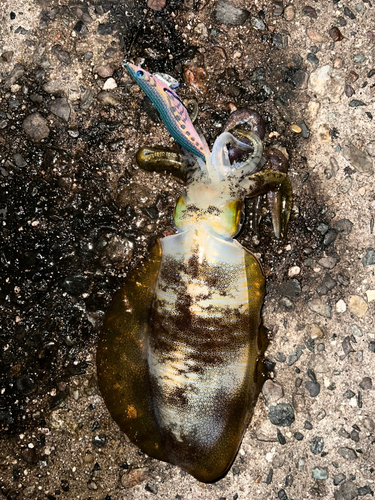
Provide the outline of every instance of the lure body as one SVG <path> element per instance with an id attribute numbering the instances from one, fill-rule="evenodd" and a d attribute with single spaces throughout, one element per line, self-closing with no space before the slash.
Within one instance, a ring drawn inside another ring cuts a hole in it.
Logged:
<path id="1" fill-rule="evenodd" d="M 261 141 L 258 134 L 241 132 L 252 144 L 240 142 L 226 130 L 215 142 L 212 155 L 205 154 L 205 166 L 198 154 L 187 184 L 186 191 L 178 200 L 174 213 L 174 221 L 178 234 L 160 239 L 144 262 L 136 267 L 115 297 L 105 317 L 99 340 L 97 359 L 99 386 L 111 415 L 134 444 L 151 456 L 177 465 L 203 482 L 215 481 L 225 474 L 234 459 L 251 415 L 263 381 L 260 359 L 265 349 L 260 314 L 264 296 L 264 275 L 255 256 L 233 239 L 240 229 L 244 195 L 255 197 L 270 191 L 275 191 L 274 232 L 285 235 L 291 204 L 291 187 L 286 173 L 270 170 L 257 173 L 256 168 L 262 155 Z M 238 164 L 230 164 L 227 144 L 244 152 L 251 150 L 250 158 Z M 141 150 L 136 157 L 140 165 L 149 169 L 150 163 Z M 161 150 L 157 149 L 155 168 L 159 169 Z M 170 159 L 170 151 L 165 151 L 165 160 Z"/>
<path id="2" fill-rule="evenodd" d="M 176 141 L 193 154 L 204 160 L 209 151 L 204 139 L 199 136 L 194 127 L 187 111 L 184 105 L 174 90 L 168 86 L 165 82 L 141 68 L 130 63 L 124 65 L 132 77 L 151 100 L 159 112 L 162 119 L 170 134 Z"/>

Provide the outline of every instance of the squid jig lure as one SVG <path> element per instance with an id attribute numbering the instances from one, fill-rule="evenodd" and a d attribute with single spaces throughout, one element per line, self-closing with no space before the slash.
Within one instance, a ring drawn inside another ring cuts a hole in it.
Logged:
<path id="1" fill-rule="evenodd" d="M 177 465 L 202 482 L 212 482 L 223 476 L 232 464 L 253 411 L 263 380 L 261 357 L 265 349 L 260 316 L 265 290 L 265 279 L 260 265 L 255 256 L 233 239 L 242 226 L 243 199 L 267 194 L 271 210 L 274 231 L 276 238 L 285 237 L 292 203 L 292 190 L 287 174 L 287 161 L 280 151 L 271 148 L 263 152 L 264 122 L 254 110 L 239 110 L 229 117 L 223 133 L 218 136 L 210 153 L 206 142 L 195 129 L 184 105 L 176 93 L 163 81 L 137 66 L 127 63 L 126 69 L 155 105 L 168 131 L 181 147 L 182 153 L 160 148 L 142 148 L 135 157 L 141 168 L 162 172 L 166 171 L 186 181 L 186 191 L 177 201 L 173 219 L 178 233 L 160 239 L 145 260 L 133 270 L 114 298 L 105 316 L 99 339 L 97 358 L 99 386 L 111 415 L 133 443 L 150 456 Z M 250 132 L 239 128 L 244 122 L 251 126 Z"/>

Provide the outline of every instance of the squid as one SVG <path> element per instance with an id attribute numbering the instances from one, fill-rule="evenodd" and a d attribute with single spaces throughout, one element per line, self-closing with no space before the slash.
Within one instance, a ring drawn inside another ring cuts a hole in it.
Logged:
<path id="1" fill-rule="evenodd" d="M 105 316 L 98 343 L 97 364 L 99 387 L 110 414 L 132 442 L 149 456 L 178 466 L 202 482 L 214 482 L 224 476 L 233 462 L 253 412 L 264 378 L 263 358 L 266 342 L 261 320 L 261 310 L 265 293 L 265 278 L 260 264 L 255 256 L 235 239 L 242 226 L 245 196 L 255 199 L 267 193 L 272 216 L 274 234 L 278 238 L 285 238 L 292 204 L 292 189 L 287 173 L 287 160 L 280 151 L 272 149 L 263 151 L 264 123 L 259 114 L 251 110 L 239 110 L 232 115 L 210 150 L 205 140 L 196 130 L 183 103 L 177 94 L 165 81 L 130 63 L 126 63 L 125 68 L 155 105 L 167 129 L 180 147 L 180 152 L 158 147 L 146 147 L 137 152 L 136 159 L 140 167 L 149 171 L 167 172 L 186 182 L 186 190 L 178 199 L 174 212 L 175 234 L 160 238 L 143 262 L 134 268 L 114 298 Z"/>

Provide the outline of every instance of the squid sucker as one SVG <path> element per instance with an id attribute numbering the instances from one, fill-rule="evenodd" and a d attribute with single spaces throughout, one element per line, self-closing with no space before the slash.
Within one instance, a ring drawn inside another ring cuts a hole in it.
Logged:
<path id="1" fill-rule="evenodd" d="M 229 118 L 223 133 L 216 139 L 211 153 L 205 141 L 195 129 L 183 104 L 175 93 L 162 81 L 141 68 L 129 63 L 125 67 L 156 106 L 168 130 L 180 146 L 180 153 L 160 148 L 143 148 L 136 154 L 139 167 L 148 170 L 165 171 L 186 180 L 186 191 L 178 200 L 173 214 L 177 233 L 159 240 L 145 260 L 134 269 L 114 298 L 105 316 L 99 339 L 97 358 L 99 387 L 111 415 L 133 443 L 150 456 L 177 465 L 202 482 L 213 482 L 224 476 L 233 462 L 254 409 L 264 378 L 262 359 L 266 345 L 260 314 L 265 292 L 265 279 L 260 265 L 255 256 L 234 239 L 241 228 L 244 198 L 267 194 L 271 212 L 274 232 L 277 238 L 285 238 L 292 202 L 292 190 L 286 170 L 287 161 L 280 151 L 272 149 L 263 151 L 264 123 L 256 111 L 244 110 Z M 240 129 L 246 123 L 250 130 Z"/>

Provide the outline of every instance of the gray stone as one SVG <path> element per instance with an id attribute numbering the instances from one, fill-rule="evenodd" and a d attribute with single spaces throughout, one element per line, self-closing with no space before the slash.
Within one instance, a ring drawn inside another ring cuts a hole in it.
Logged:
<path id="1" fill-rule="evenodd" d="M 251 24 L 253 27 L 254 28 L 260 31 L 262 31 L 266 29 L 266 25 L 265 24 L 262 20 L 257 17 L 252 16 L 251 19 Z"/>
<path id="2" fill-rule="evenodd" d="M 345 482 L 340 484 L 339 490 L 335 492 L 334 496 L 335 500 L 354 500 L 358 495 L 358 489 L 352 481 L 347 481 Z"/>
<path id="3" fill-rule="evenodd" d="M 38 113 L 33 113 L 24 119 L 22 126 L 24 130 L 27 135 L 32 141 L 39 142 L 44 139 L 48 137 L 49 133 L 49 128 L 47 125 L 47 120 L 42 116 Z"/>
<path id="4" fill-rule="evenodd" d="M 14 67 L 10 74 L 6 77 L 3 84 L 5 88 L 9 88 L 13 86 L 16 82 L 23 74 L 25 70 L 23 66 L 21 64 L 17 63 Z"/>
<path id="5" fill-rule="evenodd" d="M 363 425 L 369 432 L 373 432 L 375 429 L 375 424 L 374 420 L 369 417 L 367 417 L 363 419 Z"/>
<path id="6" fill-rule="evenodd" d="M 62 46 L 58 44 L 57 44 L 52 47 L 51 52 L 58 60 L 66 65 L 70 65 L 71 63 L 71 59 L 69 53 L 65 50 L 64 50 Z"/>
<path id="7" fill-rule="evenodd" d="M 324 446 L 324 439 L 318 435 L 311 440 L 309 444 L 310 446 L 310 451 L 315 455 L 316 455 L 320 454 L 323 450 Z"/>
<path id="8" fill-rule="evenodd" d="M 353 223 L 348 219 L 340 219 L 333 224 L 333 227 L 339 232 L 345 235 L 347 235 L 351 233 L 352 231 Z"/>
<path id="9" fill-rule="evenodd" d="M 367 390 L 372 389 L 373 384 L 372 383 L 372 379 L 369 377 L 364 377 L 360 383 L 359 382 L 359 386 L 364 390 Z"/>
<path id="10" fill-rule="evenodd" d="M 323 258 L 318 261 L 318 262 L 321 266 L 325 268 L 330 269 L 334 268 L 338 261 L 338 259 L 334 257 L 323 257 Z"/>
<path id="11" fill-rule="evenodd" d="M 354 460 L 358 458 L 358 456 L 354 449 L 346 447 L 340 447 L 338 450 L 338 454 L 342 456 L 344 459 L 349 460 Z"/>
<path id="12" fill-rule="evenodd" d="M 298 345 L 294 351 L 290 354 L 288 361 L 288 366 L 290 366 L 294 364 L 300 357 L 302 354 L 305 347 L 304 345 Z"/>
<path id="13" fill-rule="evenodd" d="M 307 304 L 310 310 L 314 312 L 323 317 L 330 318 L 331 318 L 331 307 L 328 301 L 324 303 L 319 299 L 313 299 L 307 302 Z"/>
<path id="14" fill-rule="evenodd" d="M 250 14 L 247 10 L 244 10 L 237 7 L 232 3 L 226 0 L 218 0 L 215 11 L 215 17 L 217 22 L 223 24 L 228 25 L 239 26 L 244 24 L 247 20 Z"/>
<path id="15" fill-rule="evenodd" d="M 61 98 L 58 98 L 51 102 L 49 107 L 51 112 L 58 117 L 62 119 L 68 123 L 71 111 L 71 109 L 68 101 L 69 100 L 65 97 Z"/>
<path id="16" fill-rule="evenodd" d="M 24 159 L 21 154 L 17 153 L 13 155 L 14 160 L 17 167 L 22 168 L 26 166 L 27 164 L 27 163 Z"/>
<path id="17" fill-rule="evenodd" d="M 305 387 L 308 391 L 311 397 L 316 397 L 320 392 L 320 385 L 318 382 L 306 381 L 305 383 Z"/>
<path id="18" fill-rule="evenodd" d="M 328 479 L 329 475 L 328 472 L 328 468 L 324 467 L 316 467 L 312 469 L 312 477 L 315 479 L 324 480 Z"/>
<path id="19" fill-rule="evenodd" d="M 291 405 L 287 403 L 278 403 L 278 404 L 270 407 L 269 414 L 269 418 L 272 424 L 279 426 L 286 427 L 290 426 L 294 421 L 295 417 L 293 409 Z"/>
<path id="20" fill-rule="evenodd" d="M 267 404 L 273 403 L 277 401 L 283 397 L 284 393 L 283 387 L 279 384 L 272 381 L 272 380 L 268 379 L 264 384 L 262 390 L 262 392 Z"/>
<path id="21" fill-rule="evenodd" d="M 351 165 L 357 172 L 367 175 L 373 175 L 373 163 L 371 157 L 365 152 L 359 149 L 348 141 L 345 141 L 342 148 L 343 156 Z"/>
<path id="22" fill-rule="evenodd" d="M 366 253 L 365 255 L 362 259 L 362 263 L 364 267 L 372 265 L 375 265 L 375 250 L 372 248 L 370 247 L 366 249 Z"/>
<path id="23" fill-rule="evenodd" d="M 333 481 L 334 485 L 337 486 L 344 482 L 346 478 L 346 475 L 342 473 L 341 473 L 334 476 Z"/>

